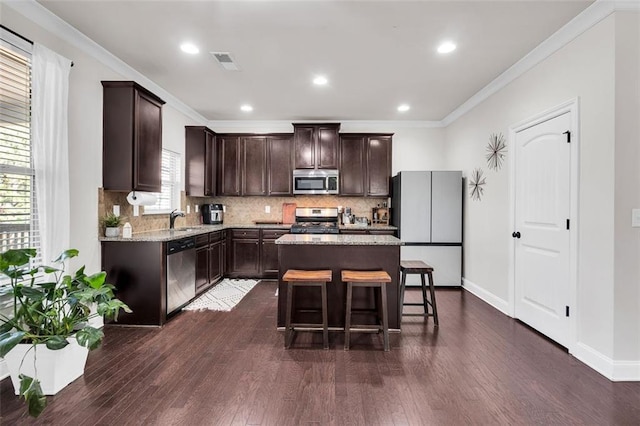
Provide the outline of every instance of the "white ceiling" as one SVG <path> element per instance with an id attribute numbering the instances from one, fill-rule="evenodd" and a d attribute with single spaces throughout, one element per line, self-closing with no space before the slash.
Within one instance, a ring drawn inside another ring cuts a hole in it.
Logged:
<path id="1" fill-rule="evenodd" d="M 209 120 L 414 120 L 439 121 L 590 5 L 594 0 L 544 1 L 270 1 L 125 1 L 38 0 L 44 6 Z M 230 52 L 241 69 L 236 72 L 225 71 L 210 55 L 211 51 Z M 440 55 L 435 50 L 442 40 L 453 40 L 459 47 L 450 55 Z M 186 40 L 200 46 L 200 54 L 193 56 L 182 53 L 178 47 Z M 315 86 L 310 82 L 316 74 L 326 74 L 330 83 L 324 87 Z M 408 112 L 400 113 L 395 109 L 401 102 L 412 105 Z M 240 106 L 247 103 L 255 107 L 252 113 L 240 112 Z"/>

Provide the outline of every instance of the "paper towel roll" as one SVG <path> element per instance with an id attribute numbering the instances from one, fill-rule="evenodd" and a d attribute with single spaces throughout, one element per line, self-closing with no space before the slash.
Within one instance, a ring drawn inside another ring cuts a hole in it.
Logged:
<path id="1" fill-rule="evenodd" d="M 156 204 L 157 200 L 157 195 L 154 193 L 135 191 L 131 191 L 127 196 L 127 201 L 132 205 L 144 205 L 142 206 L 152 205 Z"/>

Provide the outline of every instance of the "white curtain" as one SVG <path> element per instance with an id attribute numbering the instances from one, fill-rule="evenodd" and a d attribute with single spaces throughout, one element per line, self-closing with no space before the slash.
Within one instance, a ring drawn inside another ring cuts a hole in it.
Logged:
<path id="1" fill-rule="evenodd" d="M 69 153 L 68 148 L 68 96 L 71 61 L 61 56 L 38 43 L 34 43 L 32 57 L 32 151 L 35 173 L 35 188 L 40 239 L 40 249 L 43 263 L 49 264 L 64 250 L 69 249 L 70 237 Z"/>

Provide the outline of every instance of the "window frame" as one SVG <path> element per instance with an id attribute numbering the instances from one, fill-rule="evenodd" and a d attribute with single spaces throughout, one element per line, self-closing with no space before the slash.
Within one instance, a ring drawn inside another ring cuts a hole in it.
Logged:
<path id="1" fill-rule="evenodd" d="M 181 206 L 181 169 L 182 157 L 180 153 L 175 151 L 163 148 L 162 151 L 162 165 L 161 169 L 162 178 L 161 185 L 162 189 L 160 193 L 155 193 L 158 198 L 156 205 L 144 207 L 143 215 L 149 215 L 168 214 L 175 210 L 180 210 Z M 162 196 L 167 186 L 170 187 L 171 193 L 169 197 L 170 207 L 161 206 L 162 202 L 167 198 Z M 165 160 L 169 161 L 169 165 L 165 167 Z M 165 172 L 165 168 L 169 169 L 168 173 Z"/>

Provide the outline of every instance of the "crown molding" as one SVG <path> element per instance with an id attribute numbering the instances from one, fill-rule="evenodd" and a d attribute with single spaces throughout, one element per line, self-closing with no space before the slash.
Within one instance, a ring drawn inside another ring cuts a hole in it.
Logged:
<path id="1" fill-rule="evenodd" d="M 208 122 L 208 127 L 215 131 L 217 129 L 242 129 L 246 131 L 256 131 L 265 133 L 264 129 L 269 129 L 269 132 L 293 132 L 292 124 L 297 122 L 300 123 L 340 123 L 341 127 L 347 127 L 352 131 L 360 128 L 364 131 L 372 131 L 372 129 L 377 129 L 384 128 L 391 132 L 398 129 L 409 128 L 439 128 L 444 127 L 441 121 L 412 121 L 408 120 L 404 121 L 400 120 L 347 120 L 334 119 L 330 120 L 212 120 Z"/>
<path id="2" fill-rule="evenodd" d="M 208 120 L 174 96 L 157 84 L 133 68 L 59 17 L 34 0 L 3 0 L 3 4 L 14 10 L 61 39 L 99 61 L 109 68 L 126 78 L 135 81 L 161 98 L 168 104 L 186 116 L 201 124 L 205 124 Z"/>
<path id="3" fill-rule="evenodd" d="M 488 98 L 549 57 L 573 40 L 617 10 L 640 10 L 640 0 L 624 1 L 595 0 L 595 2 L 540 44 L 530 52 L 449 114 L 442 120 L 442 124 L 446 127 L 473 109 Z"/>

